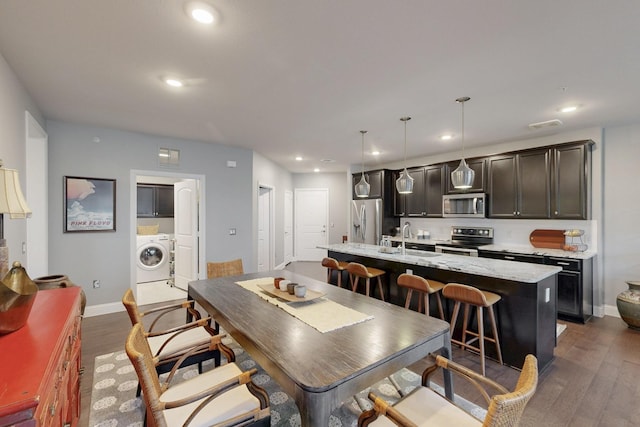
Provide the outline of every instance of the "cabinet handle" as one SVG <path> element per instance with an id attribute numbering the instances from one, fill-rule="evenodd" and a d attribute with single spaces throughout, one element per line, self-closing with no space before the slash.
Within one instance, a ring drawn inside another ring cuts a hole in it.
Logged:
<path id="1" fill-rule="evenodd" d="M 515 212 L 514 210 L 513 215 L 516 216 L 517 214 L 516 210 Z"/>
<path id="2" fill-rule="evenodd" d="M 557 210 L 553 212 L 555 213 L 553 214 L 558 215 L 558 211 Z"/>
<path id="3" fill-rule="evenodd" d="M 571 265 L 570 263 L 566 262 L 560 262 L 560 261 L 556 263 L 559 265 L 567 266 Z"/>
<path id="4" fill-rule="evenodd" d="M 49 413 L 50 411 L 50 415 L 52 418 L 55 414 L 55 404 L 51 404 L 50 406 Z"/>
<path id="5" fill-rule="evenodd" d="M 504 256 L 504 259 L 509 260 L 513 260 L 516 258 L 512 256 Z"/>

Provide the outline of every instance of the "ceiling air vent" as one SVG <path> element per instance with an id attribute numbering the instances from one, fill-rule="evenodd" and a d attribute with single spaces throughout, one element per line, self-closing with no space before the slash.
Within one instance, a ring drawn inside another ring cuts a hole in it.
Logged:
<path id="1" fill-rule="evenodd" d="M 529 124 L 528 127 L 531 129 L 539 129 L 547 127 L 553 127 L 562 125 L 563 123 L 561 120 L 557 119 L 553 119 L 551 120 Z"/>

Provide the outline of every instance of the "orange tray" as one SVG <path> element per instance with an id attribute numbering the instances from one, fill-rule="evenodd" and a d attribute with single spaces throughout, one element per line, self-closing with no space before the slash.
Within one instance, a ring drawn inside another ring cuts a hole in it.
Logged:
<path id="1" fill-rule="evenodd" d="M 529 237 L 530 242 L 533 247 L 539 248 L 560 249 L 564 249 L 565 245 L 565 239 L 564 230 L 541 229 L 537 229 L 532 231 Z"/>

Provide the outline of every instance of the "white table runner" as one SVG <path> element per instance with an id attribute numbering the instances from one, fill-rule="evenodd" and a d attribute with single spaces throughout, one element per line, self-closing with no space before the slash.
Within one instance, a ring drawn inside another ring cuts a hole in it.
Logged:
<path id="1" fill-rule="evenodd" d="M 266 293 L 258 286 L 269 284 L 273 286 L 273 277 L 262 278 L 249 280 L 236 283 L 244 288 L 253 292 L 270 303 L 278 307 L 312 327 L 323 333 L 335 330 L 344 327 L 366 321 L 375 318 L 371 315 L 368 315 L 349 308 L 323 297 L 308 302 L 300 303 L 289 303 Z"/>

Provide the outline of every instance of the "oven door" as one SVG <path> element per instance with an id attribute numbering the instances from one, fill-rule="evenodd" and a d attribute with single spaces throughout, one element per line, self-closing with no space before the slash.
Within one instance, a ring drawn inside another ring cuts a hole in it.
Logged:
<path id="1" fill-rule="evenodd" d="M 477 249 L 469 248 L 455 247 L 439 245 L 435 245 L 435 253 L 451 254 L 465 256 L 478 257 L 478 253 Z"/>

